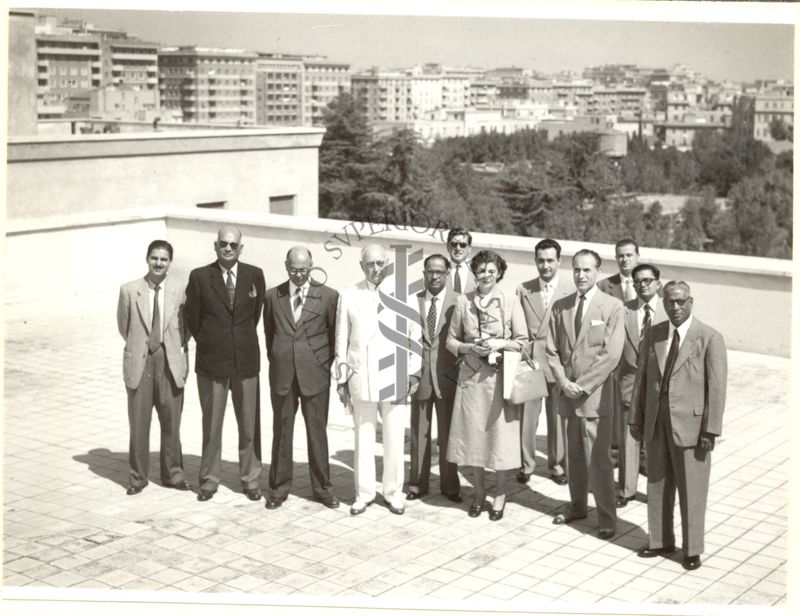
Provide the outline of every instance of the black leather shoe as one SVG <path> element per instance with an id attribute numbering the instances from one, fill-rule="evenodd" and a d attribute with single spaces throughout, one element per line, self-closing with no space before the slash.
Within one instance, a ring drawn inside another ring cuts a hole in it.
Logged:
<path id="1" fill-rule="evenodd" d="M 260 489 L 256 488 L 245 488 L 244 493 L 250 501 L 256 501 L 260 500 L 262 495 Z"/>
<path id="2" fill-rule="evenodd" d="M 211 499 L 214 495 L 215 491 L 206 490 L 204 489 L 200 489 L 197 496 L 197 500 L 202 502 L 203 501 L 207 501 Z"/>
<path id="3" fill-rule="evenodd" d="M 598 538 L 602 540 L 607 540 L 612 538 L 615 534 L 615 529 L 602 528 L 604 529 L 599 529 L 598 534 Z"/>
<path id="4" fill-rule="evenodd" d="M 338 508 L 340 505 L 340 501 L 334 496 L 328 496 L 330 497 L 318 498 L 317 500 L 326 507 L 332 509 Z"/>
<path id="5" fill-rule="evenodd" d="M 188 491 L 192 489 L 190 484 L 186 480 L 182 480 L 176 483 L 165 483 L 164 486 L 170 488 L 182 491 Z"/>
<path id="6" fill-rule="evenodd" d="M 489 519 L 492 521 L 498 521 L 502 519 L 504 515 L 504 511 L 506 502 L 504 502 L 502 507 L 498 510 L 494 509 L 495 508 L 490 509 L 489 514 Z"/>
<path id="7" fill-rule="evenodd" d="M 627 504 L 635 499 L 635 496 L 627 497 L 621 496 L 617 496 L 615 504 L 617 508 L 624 508 Z"/>
<path id="8" fill-rule="evenodd" d="M 700 568 L 701 564 L 701 560 L 699 555 L 694 556 L 685 556 L 682 562 L 682 566 L 685 570 L 690 571 Z"/>
<path id="9" fill-rule="evenodd" d="M 675 552 L 675 546 L 666 546 L 661 548 L 652 548 L 648 547 L 642 548 L 637 552 L 637 556 L 643 558 L 652 558 L 658 556 L 668 556 Z"/>
<path id="10" fill-rule="evenodd" d="M 404 513 L 404 506 L 397 507 L 392 504 L 393 503 L 387 502 L 386 505 L 390 512 L 396 515 L 403 515 Z"/>
<path id="11" fill-rule="evenodd" d="M 481 501 L 483 502 L 476 504 L 473 500 L 473 503 L 470 507 L 468 511 L 468 516 L 474 518 L 480 517 L 481 512 L 486 508 L 486 501 Z"/>
<path id="12" fill-rule="evenodd" d="M 145 485 L 137 486 L 129 486 L 126 491 L 127 496 L 128 495 L 135 495 L 140 493 L 144 488 L 146 484 Z"/>
<path id="13" fill-rule="evenodd" d="M 567 524 L 571 522 L 584 519 L 588 516 L 585 515 L 579 516 L 566 513 L 560 513 L 553 519 L 552 523 L 556 525 L 562 525 Z"/>
<path id="14" fill-rule="evenodd" d="M 555 475 L 551 476 L 552 481 L 559 485 L 565 485 L 569 482 L 568 481 L 566 474 L 561 473 L 563 474 L 557 475 Z"/>
<path id="15" fill-rule="evenodd" d="M 276 509 L 280 507 L 286 499 L 287 497 L 283 497 L 274 495 L 270 495 L 266 500 L 265 507 L 268 509 Z"/>
<path id="16" fill-rule="evenodd" d="M 525 473 L 524 471 L 520 470 L 516 476 L 516 480 L 520 483 L 522 484 L 526 484 L 529 482 L 531 474 L 529 473 Z"/>
<path id="17" fill-rule="evenodd" d="M 417 500 L 421 498 L 423 494 L 417 492 L 409 491 L 409 492 L 406 496 L 406 500 L 411 501 Z"/>
<path id="18" fill-rule="evenodd" d="M 449 494 L 451 495 L 446 495 L 446 498 L 450 501 L 456 503 L 460 503 L 464 500 L 460 494 Z"/>

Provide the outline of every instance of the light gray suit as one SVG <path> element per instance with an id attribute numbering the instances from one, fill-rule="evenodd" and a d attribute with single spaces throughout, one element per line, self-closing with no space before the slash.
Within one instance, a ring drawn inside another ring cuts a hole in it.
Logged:
<path id="1" fill-rule="evenodd" d="M 576 339 L 574 323 L 577 295 L 573 293 L 555 302 L 550 320 L 546 350 L 548 362 L 559 391 L 558 410 L 567 420 L 568 476 L 571 500 L 569 516 L 580 517 L 586 516 L 588 492 L 590 485 L 598 511 L 599 528 L 614 530 L 616 526 L 615 492 L 610 451 L 613 410 L 607 391 L 612 383 L 611 376 L 618 363 L 622 351 L 624 335 L 624 306 L 618 299 L 597 290 L 590 301 L 584 306 L 580 331 Z M 585 393 L 574 401 L 563 394 L 564 386 L 574 381 Z"/>
<path id="2" fill-rule="evenodd" d="M 175 484 L 184 480 L 180 436 L 180 421 L 183 403 L 183 390 L 188 372 L 188 358 L 187 335 L 184 322 L 185 284 L 167 278 L 163 287 L 162 344 L 155 352 L 149 353 L 148 344 L 153 316 L 148 283 L 144 277 L 121 286 L 117 310 L 117 328 L 125 341 L 123 357 L 123 375 L 128 397 L 128 413 L 130 429 L 129 461 L 130 465 L 130 486 L 142 487 L 148 483 L 149 461 L 149 439 L 152 410 L 155 405 L 161 427 L 160 472 L 162 484 Z"/>
<path id="3" fill-rule="evenodd" d="M 574 286 L 568 283 L 566 279 L 560 275 L 551 300 L 546 308 L 543 303 L 541 278 L 536 278 L 523 283 L 515 290 L 521 302 L 526 321 L 534 359 L 544 372 L 548 385 L 548 396 L 544 399 L 547 427 L 547 449 L 548 471 L 551 476 L 563 475 L 566 470 L 566 434 L 564 417 L 558 417 L 557 408 L 558 393 L 552 373 L 547 361 L 546 346 L 550 319 L 554 303 L 574 291 Z M 522 473 L 531 474 L 535 471 L 536 435 L 542 404 L 542 399 L 535 399 L 525 403 L 521 421 L 521 439 Z"/>

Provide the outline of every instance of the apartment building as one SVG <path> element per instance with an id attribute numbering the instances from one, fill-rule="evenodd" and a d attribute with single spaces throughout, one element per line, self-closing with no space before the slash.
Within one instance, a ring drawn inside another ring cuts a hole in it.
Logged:
<path id="1" fill-rule="evenodd" d="M 256 123 L 260 125 L 277 125 L 300 126 L 306 125 L 304 114 L 304 65 L 301 56 L 275 53 L 258 53 L 258 58 L 255 63 L 256 69 Z"/>
<path id="2" fill-rule="evenodd" d="M 793 95 L 788 95 L 781 93 L 764 93 L 755 96 L 754 120 L 754 131 L 753 135 L 755 139 L 769 143 L 775 141 L 770 130 L 770 124 L 774 121 L 781 121 L 788 127 L 793 127 L 794 122 L 793 115 Z"/>
<path id="3" fill-rule="evenodd" d="M 256 68 L 257 54 L 239 49 L 228 49 L 187 46 L 187 47 L 164 47 L 158 53 L 159 71 L 159 84 L 161 105 L 166 111 L 180 112 L 185 122 L 232 124 L 254 124 L 256 120 Z"/>
<path id="4" fill-rule="evenodd" d="M 323 125 L 324 111 L 330 103 L 341 94 L 351 91 L 351 73 L 349 64 L 330 61 L 323 57 L 315 56 L 303 56 L 302 107 L 302 120 L 304 126 L 319 126 Z"/>

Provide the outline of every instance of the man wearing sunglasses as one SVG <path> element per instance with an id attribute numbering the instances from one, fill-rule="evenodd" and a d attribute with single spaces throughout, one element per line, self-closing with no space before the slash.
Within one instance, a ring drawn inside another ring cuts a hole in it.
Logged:
<path id="1" fill-rule="evenodd" d="M 682 566 L 687 570 L 695 570 L 701 566 L 700 555 L 704 550 L 704 525 L 710 473 L 711 452 L 714 448 L 715 438 L 721 434 L 727 382 L 727 356 L 724 340 L 718 332 L 692 316 L 693 301 L 689 285 L 682 281 L 673 281 L 664 286 L 664 305 L 669 321 L 651 327 L 643 338 L 631 399 L 630 431 L 632 436 L 646 444 L 647 452 L 649 544 L 637 553 L 642 558 L 671 555 L 676 550 L 673 524 L 675 492 L 677 488 L 680 503 L 683 557 Z"/>
<path id="2" fill-rule="evenodd" d="M 244 492 L 250 500 L 257 501 L 262 497 L 259 486 L 261 467 L 259 407 L 258 403 L 260 358 L 257 330 L 265 294 L 265 280 L 261 268 L 238 262 L 243 248 L 241 232 L 234 226 L 220 227 L 214 246 L 218 260 L 191 272 L 186 292 L 186 316 L 187 328 L 196 341 L 196 356 L 195 365 L 202 416 L 202 454 L 200 466 L 198 501 L 208 501 L 219 488 L 223 422 L 229 391 L 232 397 L 239 435 L 239 472 Z"/>
<path id="3" fill-rule="evenodd" d="M 472 250 L 472 235 L 464 228 L 454 228 L 449 231 L 447 239 L 447 249 L 450 257 L 451 269 L 447 278 L 447 286 L 458 294 L 465 294 L 474 290 L 476 285 L 474 275 L 469 265 L 469 260 Z"/>
<path id="4" fill-rule="evenodd" d="M 665 320 L 666 314 L 660 298 L 661 292 L 660 271 L 656 266 L 648 264 L 639 264 L 633 270 L 631 275 L 638 298 L 625 303 L 625 340 L 622 356 L 616 372 L 620 395 L 618 415 L 620 434 L 617 507 L 624 507 L 635 498 L 640 465 L 642 445 L 632 437 L 627 428 L 630 419 L 631 397 L 639 354 L 639 346 L 645 334 L 650 327 Z"/>

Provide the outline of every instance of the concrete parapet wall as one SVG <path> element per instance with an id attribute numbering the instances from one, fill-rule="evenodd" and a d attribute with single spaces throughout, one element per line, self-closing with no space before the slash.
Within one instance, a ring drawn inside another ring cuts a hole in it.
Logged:
<path id="1" fill-rule="evenodd" d="M 189 132 L 162 132 L 13 138 L 8 141 L 7 218 L 14 219 L 120 209 L 178 207 L 194 209 L 199 203 L 226 202 L 225 209 L 270 213 L 270 197 L 294 196 L 294 214 L 314 217 L 318 212 L 318 149 L 325 130 L 304 128 L 200 130 Z"/>
<path id="2" fill-rule="evenodd" d="M 394 244 L 410 244 L 427 255 L 438 252 L 446 255 L 443 225 L 401 230 L 387 225 L 242 212 L 166 209 L 155 212 L 110 212 L 11 222 L 7 226 L 6 249 L 6 303 L 53 297 L 106 292 L 146 271 L 144 250 L 151 239 L 167 238 L 176 250 L 171 276 L 186 278 L 192 268 L 214 261 L 213 240 L 220 224 L 237 224 L 243 232 L 244 251 L 241 260 L 263 267 L 268 286 L 275 286 L 287 278 L 283 263 L 286 250 L 298 243 L 310 247 L 315 265 L 323 270 L 328 284 L 339 291 L 363 278 L 358 264 L 360 248 L 374 240 L 389 248 Z M 729 348 L 767 354 L 790 356 L 792 263 L 788 261 L 740 256 L 641 248 L 641 261 L 656 264 L 662 271 L 662 280 L 681 279 L 691 284 L 696 316 L 722 332 Z M 518 283 L 536 276 L 533 248 L 539 238 L 473 233 L 475 249 L 490 248 L 500 252 L 509 264 L 502 286 L 512 291 Z M 612 245 L 564 241 L 561 274 L 571 279 L 570 257 L 584 246 L 596 250 L 603 259 L 603 274 L 617 272 Z M 421 264 L 410 269 L 421 275 Z"/>

